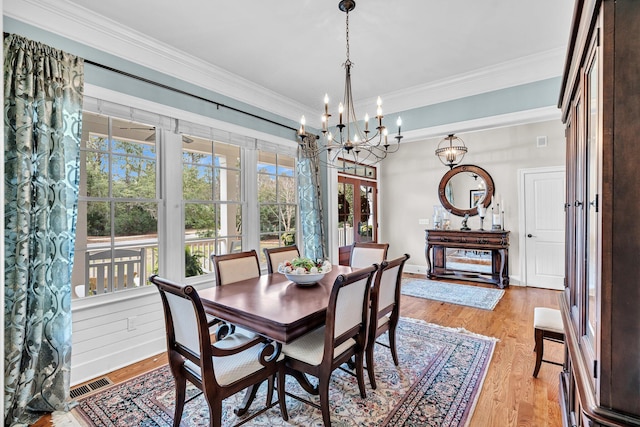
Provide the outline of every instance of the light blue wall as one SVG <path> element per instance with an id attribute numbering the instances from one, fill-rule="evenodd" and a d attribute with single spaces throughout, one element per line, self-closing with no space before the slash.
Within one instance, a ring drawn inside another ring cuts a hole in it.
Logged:
<path id="1" fill-rule="evenodd" d="M 403 129 L 410 130 L 425 128 L 452 123 L 456 123 L 511 113 L 552 106 L 556 106 L 562 78 L 558 77 L 512 87 L 425 106 L 401 112 L 403 123 Z"/>

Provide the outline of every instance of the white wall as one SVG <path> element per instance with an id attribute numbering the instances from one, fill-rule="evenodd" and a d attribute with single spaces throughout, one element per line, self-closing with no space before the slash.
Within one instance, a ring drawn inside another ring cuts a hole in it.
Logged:
<path id="1" fill-rule="evenodd" d="M 92 301 L 90 298 L 72 301 L 72 355 L 71 384 L 73 385 L 86 381 L 162 352 L 166 350 L 166 341 L 163 312 L 159 294 L 153 285 L 145 289 L 136 289 L 105 296 L 111 301 L 105 303 L 104 298 Z"/>
<path id="2" fill-rule="evenodd" d="M 380 241 L 390 243 L 389 254 L 390 259 L 408 252 L 411 256 L 405 268 L 406 272 L 426 273 L 425 246 L 425 230 L 432 225 L 433 205 L 440 205 L 437 192 L 440 179 L 448 170 L 435 155 L 435 150 L 442 137 L 404 144 L 398 152 L 390 156 L 382 162 L 380 173 Z M 493 178 L 497 193 L 505 202 L 505 228 L 510 231 L 509 272 L 513 285 L 520 282 L 519 247 L 520 231 L 518 221 L 518 169 L 551 166 L 563 166 L 565 162 L 565 145 L 564 128 L 560 120 L 542 122 L 474 132 L 455 134 L 464 140 L 469 150 L 462 163 L 477 165 L 486 170 Z M 547 147 L 536 148 L 537 136 L 547 136 Z M 473 229 L 479 229 L 479 217 L 473 216 L 467 224 Z M 452 227 L 458 229 L 462 218 L 452 216 Z M 429 218 L 429 225 L 420 225 L 418 220 Z M 490 224 L 490 218 L 486 217 L 485 224 Z"/>

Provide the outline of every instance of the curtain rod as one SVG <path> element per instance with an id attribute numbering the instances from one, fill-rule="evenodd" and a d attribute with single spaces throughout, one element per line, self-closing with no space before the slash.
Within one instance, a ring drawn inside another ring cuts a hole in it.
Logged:
<path id="1" fill-rule="evenodd" d="M 100 63 L 85 59 L 84 62 L 112 72 L 144 82 L 150 84 L 184 95 L 209 103 L 214 104 L 218 110 L 222 107 L 269 123 L 297 132 L 297 129 L 264 117 L 212 100 L 186 91 L 148 79 L 143 77 L 120 70 L 114 68 Z"/>

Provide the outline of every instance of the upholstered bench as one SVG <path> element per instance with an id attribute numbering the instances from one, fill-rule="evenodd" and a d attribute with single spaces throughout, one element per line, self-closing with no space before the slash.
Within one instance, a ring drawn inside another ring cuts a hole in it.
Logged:
<path id="1" fill-rule="evenodd" d="M 533 377 L 537 377 L 542 362 L 549 363 L 562 366 L 564 364 L 557 362 L 543 359 L 544 346 L 543 342 L 545 339 L 553 342 L 564 343 L 565 336 L 561 314 L 559 310 L 545 307 L 536 307 L 534 310 L 534 323 L 535 345 L 534 350 L 536 353 L 536 360 Z"/>

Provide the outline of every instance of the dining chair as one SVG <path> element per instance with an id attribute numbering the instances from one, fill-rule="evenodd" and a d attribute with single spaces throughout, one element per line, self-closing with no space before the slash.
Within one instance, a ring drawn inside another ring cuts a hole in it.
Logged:
<path id="1" fill-rule="evenodd" d="M 279 264 L 292 259 L 301 256 L 296 244 L 293 245 L 273 248 L 264 248 L 263 251 L 264 252 L 267 264 L 268 274 L 276 273 Z"/>
<path id="2" fill-rule="evenodd" d="M 211 259 L 214 265 L 216 280 L 216 285 L 220 286 L 252 278 L 259 277 L 261 274 L 259 259 L 256 251 L 252 249 L 248 251 L 218 255 L 212 254 Z"/>
<path id="3" fill-rule="evenodd" d="M 396 330 L 399 318 L 402 273 L 404 266 L 410 255 L 406 254 L 398 258 L 383 262 L 375 277 L 371 292 L 369 328 L 366 351 L 366 367 L 372 388 L 376 389 L 374 366 L 374 347 L 376 343 L 390 348 L 394 364 L 399 365 L 396 342 Z M 389 345 L 375 341 L 378 337 L 388 331 Z"/>
<path id="4" fill-rule="evenodd" d="M 169 366 L 175 381 L 176 397 L 173 426 L 179 427 L 185 404 L 187 380 L 202 391 L 210 413 L 210 426 L 221 427 L 222 400 L 253 385 L 258 385 L 270 378 L 266 406 L 260 413 L 273 406 L 273 377 L 277 376 L 278 402 L 283 419 L 288 420 L 284 390 L 285 369 L 281 345 L 258 336 L 250 337 L 237 333 L 225 337 L 212 344 L 209 332 L 207 318 L 197 291 L 192 286 L 175 283 L 153 274 L 149 279 L 159 290 L 164 312 Z"/>
<path id="5" fill-rule="evenodd" d="M 248 251 L 218 255 L 212 254 L 211 259 L 213 263 L 216 277 L 216 286 L 222 286 L 249 279 L 259 277 L 261 274 L 259 259 L 256 251 L 252 249 Z M 236 329 L 236 325 L 228 325 L 228 329 L 225 329 L 226 322 L 225 321 L 215 336 L 223 336 L 229 333 L 234 333 Z M 247 329 L 239 328 L 242 333 L 250 336 L 255 334 Z"/>
<path id="6" fill-rule="evenodd" d="M 360 268 L 374 264 L 379 264 L 386 259 L 389 245 L 388 243 L 374 243 L 368 242 L 364 243 L 356 242 L 352 246 L 350 258 L 350 266 L 356 268 Z"/>
<path id="7" fill-rule="evenodd" d="M 331 426 L 328 389 L 331 373 L 342 364 L 347 362 L 351 357 L 355 357 L 356 375 L 361 397 L 366 398 L 363 363 L 367 332 L 367 322 L 370 290 L 372 277 L 379 266 L 371 265 L 351 273 L 338 275 L 333 284 L 328 304 L 325 325 L 299 338 L 288 344 L 284 344 L 282 348 L 288 373 L 304 373 L 314 376 L 318 379 L 318 389 L 324 426 Z"/>

